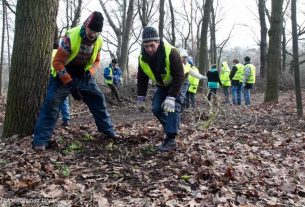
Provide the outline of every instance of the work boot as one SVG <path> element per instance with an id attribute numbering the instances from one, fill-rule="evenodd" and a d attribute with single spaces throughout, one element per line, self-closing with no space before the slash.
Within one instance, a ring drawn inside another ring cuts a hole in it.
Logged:
<path id="1" fill-rule="evenodd" d="M 69 120 L 64 120 L 61 125 L 64 127 L 70 126 Z"/>
<path id="2" fill-rule="evenodd" d="M 157 151 L 164 152 L 171 151 L 177 149 L 177 146 L 176 141 L 177 140 L 173 139 L 166 138 L 161 145 L 157 146 L 156 149 Z"/>

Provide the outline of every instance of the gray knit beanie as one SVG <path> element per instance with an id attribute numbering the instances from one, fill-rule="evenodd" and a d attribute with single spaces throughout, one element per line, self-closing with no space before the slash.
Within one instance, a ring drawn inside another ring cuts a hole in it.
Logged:
<path id="1" fill-rule="evenodd" d="M 142 36 L 142 40 L 143 42 L 152 41 L 160 40 L 159 34 L 158 33 L 156 29 L 152 27 L 148 26 L 146 26 L 143 31 Z"/>

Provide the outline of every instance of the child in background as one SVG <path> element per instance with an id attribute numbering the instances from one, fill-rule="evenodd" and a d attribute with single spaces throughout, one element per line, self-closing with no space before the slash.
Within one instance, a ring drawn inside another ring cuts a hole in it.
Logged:
<path id="1" fill-rule="evenodd" d="M 207 73 L 208 85 L 208 87 L 210 90 L 208 94 L 208 98 L 209 102 L 211 100 L 211 96 L 213 95 L 215 96 L 220 85 L 221 87 L 222 85 L 222 84 L 220 80 L 219 73 L 217 70 L 216 65 L 217 64 L 213 64 L 210 69 Z"/>

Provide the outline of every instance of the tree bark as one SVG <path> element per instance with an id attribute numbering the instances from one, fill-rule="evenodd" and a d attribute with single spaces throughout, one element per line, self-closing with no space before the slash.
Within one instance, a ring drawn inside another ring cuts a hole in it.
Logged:
<path id="1" fill-rule="evenodd" d="M 160 15 L 159 22 L 159 34 L 161 41 L 163 38 L 164 22 L 164 20 L 165 11 L 164 10 L 165 0 L 160 0 L 160 4 L 159 11 Z"/>
<path id="2" fill-rule="evenodd" d="M 204 13 L 201 30 L 200 46 L 199 61 L 199 70 L 201 74 L 206 74 L 207 69 L 209 68 L 208 51 L 208 46 L 207 42 L 208 34 L 208 25 L 209 27 L 211 9 L 213 4 L 213 0 L 206 0 L 206 2 L 204 6 Z"/>
<path id="3" fill-rule="evenodd" d="M 15 30 L 14 45 L 12 55 L 12 64 L 8 91 L 6 112 L 5 116 L 4 125 L 3 137 L 9 137 L 16 134 L 23 136 L 32 135 L 39 108 L 45 95 L 46 87 L 48 81 L 52 47 L 54 30 L 54 23 L 56 20 L 56 13 L 58 5 L 58 0 L 50 0 L 46 1 L 34 0 L 18 0 L 16 9 Z"/>
<path id="4" fill-rule="evenodd" d="M 282 12 L 283 0 L 272 0 L 272 8 L 270 25 L 270 29 L 268 33 L 269 37 L 269 45 L 267 63 L 266 86 L 265 93 L 264 102 L 278 101 L 279 93 L 278 94 L 279 74 L 279 70 L 281 62 L 280 60 L 281 56 L 281 39 L 282 31 L 281 33 L 282 23 Z"/>
<path id="5" fill-rule="evenodd" d="M 296 7 L 296 0 L 291 0 L 291 12 L 292 30 L 293 50 L 293 63 L 292 63 L 294 70 L 295 85 L 296 101 L 296 105 L 298 117 L 301 118 L 303 117 L 302 95 L 301 92 L 300 76 L 299 63 L 298 41 L 297 26 Z"/>
<path id="6" fill-rule="evenodd" d="M 267 28 L 265 15 L 266 5 L 266 0 L 259 0 L 258 3 L 259 14 L 260 28 L 261 29 L 260 32 L 261 39 L 260 44 L 260 60 L 261 64 L 260 69 L 260 76 L 262 79 L 265 78 L 267 61 L 267 33 L 268 29 Z"/>

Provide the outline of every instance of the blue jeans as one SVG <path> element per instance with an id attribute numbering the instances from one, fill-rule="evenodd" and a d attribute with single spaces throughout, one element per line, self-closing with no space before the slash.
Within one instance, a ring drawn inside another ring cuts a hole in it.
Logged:
<path id="1" fill-rule="evenodd" d="M 232 85 L 232 99 L 233 105 L 241 105 L 241 86 L 242 88 L 241 84 L 237 86 L 236 85 Z"/>
<path id="2" fill-rule="evenodd" d="M 33 146 L 37 145 L 41 145 L 48 146 L 51 136 L 55 127 L 56 122 L 58 118 L 59 112 L 59 108 L 70 92 L 68 87 L 64 86 L 60 81 L 56 79 L 51 76 L 50 78 L 46 97 L 42 106 L 40 110 L 39 116 L 34 130 Z M 96 84 L 94 77 L 92 77 L 89 81 L 84 78 L 80 78 L 72 77 L 77 82 L 79 89 L 84 101 L 88 107 L 94 118 L 99 131 L 111 136 L 115 134 L 111 120 L 108 112 L 106 106 L 105 98 L 103 94 Z"/>
<path id="3" fill-rule="evenodd" d="M 195 108 L 195 100 L 196 102 L 195 97 L 195 93 L 194 93 L 187 91 L 186 94 L 185 107 L 188 108 L 190 107 L 190 103 L 192 108 Z"/>
<path id="4" fill-rule="evenodd" d="M 68 96 L 63 102 L 61 106 L 60 107 L 60 111 L 62 116 L 62 120 L 65 121 L 71 120 L 70 119 L 69 105 L 69 101 Z"/>
<path id="5" fill-rule="evenodd" d="M 245 105 L 250 105 L 251 94 L 250 93 L 250 89 L 248 89 L 245 87 L 243 87 L 244 101 L 245 99 Z"/>
<path id="6" fill-rule="evenodd" d="M 184 102 L 186 93 L 189 85 L 188 80 L 185 80 L 181 88 L 180 93 L 176 99 L 175 102 L 175 112 L 168 112 L 168 113 L 163 110 L 162 105 L 164 101 L 168 95 L 168 88 L 161 87 L 157 87 L 157 88 L 153 96 L 152 107 L 152 109 L 153 113 L 160 122 L 162 125 L 164 129 L 166 134 L 177 134 L 179 129 L 181 108 L 183 103 Z"/>

